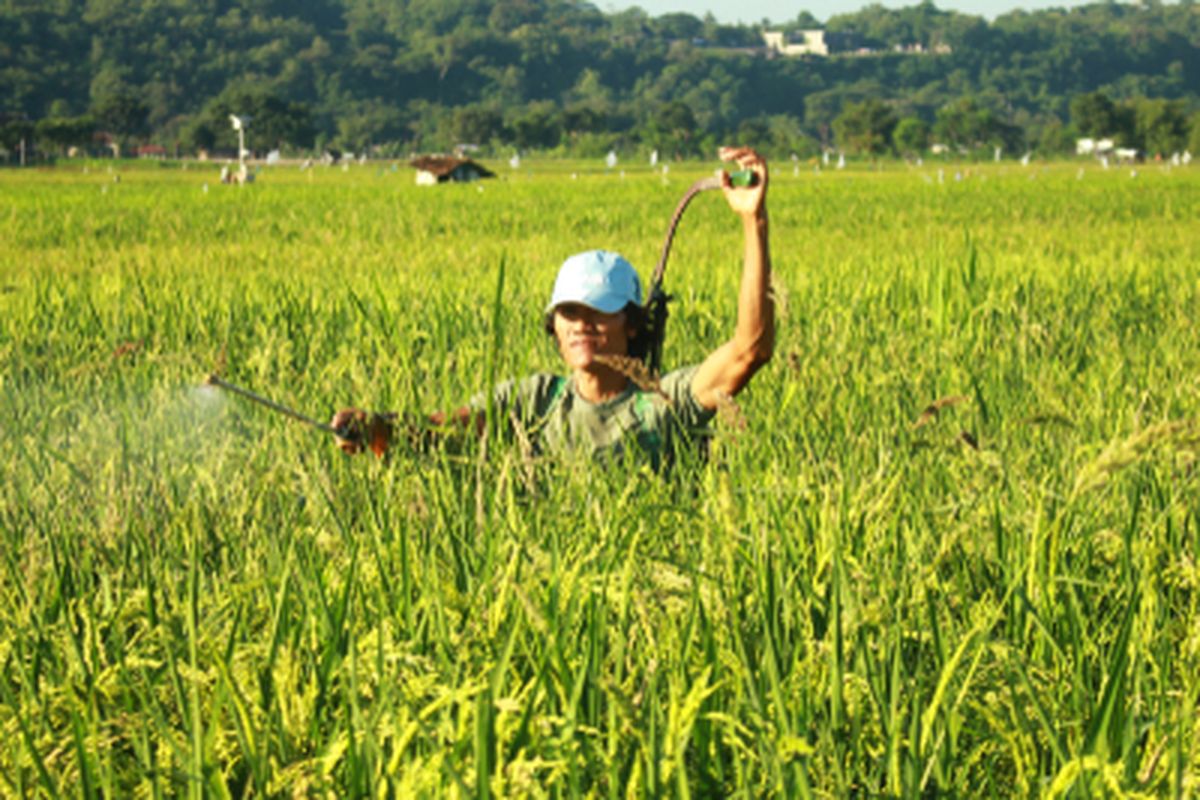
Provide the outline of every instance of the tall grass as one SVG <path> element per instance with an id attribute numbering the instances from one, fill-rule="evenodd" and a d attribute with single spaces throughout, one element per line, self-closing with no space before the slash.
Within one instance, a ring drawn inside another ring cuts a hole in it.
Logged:
<path id="1" fill-rule="evenodd" d="M 935 170 L 774 176 L 770 204 L 780 326 L 776 358 L 737 401 L 746 429 L 719 424 L 712 460 L 660 478 L 642 469 L 534 462 L 495 437 L 445 452 L 348 459 L 314 431 L 198 387 L 217 362 L 227 377 L 320 417 L 345 403 L 415 412 L 455 406 L 496 378 L 558 367 L 538 318 L 558 263 L 576 250 L 612 246 L 646 269 L 654 262 L 668 211 L 700 166 L 673 168 L 671 182 L 630 168 L 626 176 L 534 165 L 498 183 L 419 189 L 391 169 L 270 171 L 239 191 L 196 169 L 136 169 L 0 173 L 0 505 L 0 794 L 57 796 L 706 797 L 1195 795 L 1200 759 L 1199 503 L 1200 385 L 1198 190 L 1196 172 L 993 168 L 938 184 Z M 667 339 L 668 367 L 697 361 L 733 329 L 741 230 L 716 195 L 698 199 L 681 227 L 666 280 L 677 298 Z"/>

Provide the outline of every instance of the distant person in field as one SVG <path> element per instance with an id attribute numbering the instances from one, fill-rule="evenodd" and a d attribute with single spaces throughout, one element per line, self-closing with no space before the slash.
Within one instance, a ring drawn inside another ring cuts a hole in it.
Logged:
<path id="1" fill-rule="evenodd" d="M 538 374 L 498 385 L 492 398 L 492 410 L 500 420 L 521 426 L 518 435 L 539 454 L 582 449 L 601 461 L 631 454 L 646 458 L 656 467 L 671 460 L 675 453 L 704 436 L 720 402 L 737 395 L 772 356 L 775 332 L 773 301 L 771 297 L 767 207 L 768 170 L 765 160 L 750 148 L 721 148 L 719 156 L 757 174 L 753 187 L 733 188 L 724 175 L 723 195 L 743 224 L 744 252 L 736 325 L 731 338 L 698 363 L 667 373 L 654 391 L 633 381 L 630 357 L 641 358 L 647 350 L 642 288 L 634 267 L 621 255 L 599 249 L 573 255 L 561 265 L 544 317 L 545 329 L 555 338 L 567 375 Z M 347 454 L 369 448 L 381 456 L 398 436 L 395 415 L 369 414 L 353 407 L 335 413 L 331 426 L 348 434 L 337 441 Z M 486 429 L 487 396 L 480 396 L 455 411 L 430 415 L 422 425 Z M 399 432 L 412 437 L 413 429 Z"/>

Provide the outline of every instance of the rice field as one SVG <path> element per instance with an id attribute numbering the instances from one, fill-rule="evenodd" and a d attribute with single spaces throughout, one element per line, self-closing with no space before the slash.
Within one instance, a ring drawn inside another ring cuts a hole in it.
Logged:
<path id="1" fill-rule="evenodd" d="M 210 371 L 324 420 L 341 405 L 414 413 L 454 407 L 499 380 L 558 366 L 539 319 L 560 261 L 583 248 L 619 249 L 648 277 L 677 198 L 714 164 L 673 165 L 669 175 L 530 161 L 498 182 L 420 189 L 404 166 L 266 170 L 247 188 L 219 185 L 215 168 L 94 163 L 0 173 L 0 796 L 21 797 L 987 797 L 1195 797 L 1200 791 L 1200 608 L 1200 170 L 1082 164 L 953 166 L 817 172 L 777 163 L 769 198 L 779 329 L 775 357 L 738 401 L 738 419 L 718 421 L 711 458 L 668 475 L 530 460 L 494 436 L 426 454 L 399 447 L 385 460 L 345 457 L 324 434 L 200 384 Z M 741 228 L 718 195 L 697 198 L 680 226 L 666 280 L 675 301 L 665 350 L 667 367 L 695 363 L 733 331 Z"/>

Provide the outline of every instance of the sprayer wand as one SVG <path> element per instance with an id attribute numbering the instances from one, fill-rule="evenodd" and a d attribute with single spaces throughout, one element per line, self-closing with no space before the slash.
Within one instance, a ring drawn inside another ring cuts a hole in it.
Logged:
<path id="1" fill-rule="evenodd" d="M 668 313 L 667 303 L 673 298 L 662 289 L 663 278 L 675 232 L 684 212 L 691 201 L 699 192 L 721 189 L 723 185 L 720 174 L 697 180 L 690 186 L 678 204 L 670 221 L 660 256 L 654 271 L 644 308 L 650 344 L 646 357 L 647 367 L 656 375 L 661 369 L 662 352 Z M 745 169 L 729 172 L 730 185 L 737 187 L 749 187 L 755 184 L 757 176 L 752 170 Z"/>
<path id="2" fill-rule="evenodd" d="M 388 446 L 395 426 L 396 416 L 388 413 L 370 414 L 360 412 L 346 420 L 343 425 L 336 427 L 319 421 L 284 405 L 244 388 L 227 382 L 214 372 L 207 376 L 205 384 L 223 389 L 326 433 L 332 434 L 339 439 L 357 446 L 370 448 L 377 457 L 382 457 Z"/>
<path id="3" fill-rule="evenodd" d="M 214 372 L 206 377 L 205 384 L 226 390 L 322 431 L 346 439 L 349 431 L 331 426 L 272 400 L 257 394 L 249 390 L 227 382 Z"/>

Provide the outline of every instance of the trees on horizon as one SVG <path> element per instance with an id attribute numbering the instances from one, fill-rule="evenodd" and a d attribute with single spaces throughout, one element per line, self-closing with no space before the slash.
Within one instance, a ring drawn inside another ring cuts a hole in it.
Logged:
<path id="1" fill-rule="evenodd" d="M 1113 136 L 1123 144 L 1156 153 L 1183 149 L 1200 135 L 1200 7 L 1193 3 L 1128 5 L 1112 3 L 1002 15 L 993 20 L 938 9 L 931 1 L 894 11 L 875 5 L 825 21 L 826 32 L 854 52 L 828 57 L 770 58 L 757 51 L 763 26 L 720 25 L 712 17 L 675 13 L 653 17 L 636 8 L 608 15 L 580 0 L 341 0 L 289 4 L 273 0 L 133 0 L 123 3 L 15 0 L 0 8 L 0 86 L 6 99 L 0 119 L 0 144 L 34 136 L 43 150 L 64 151 L 102 130 L 119 144 L 155 142 L 173 151 L 234 147 L 228 112 L 253 116 L 246 143 L 257 150 L 333 148 L 394 154 L 470 143 L 498 153 L 512 148 L 593 155 L 614 147 L 656 149 L 666 157 L 707 152 L 718 142 L 739 137 L 778 155 L 806 155 L 831 147 L 850 152 L 907 154 L 936 140 L 958 149 L 1062 150 L 1078 135 Z M 791 23 L 772 27 L 793 30 L 821 24 L 803 11 Z"/>

